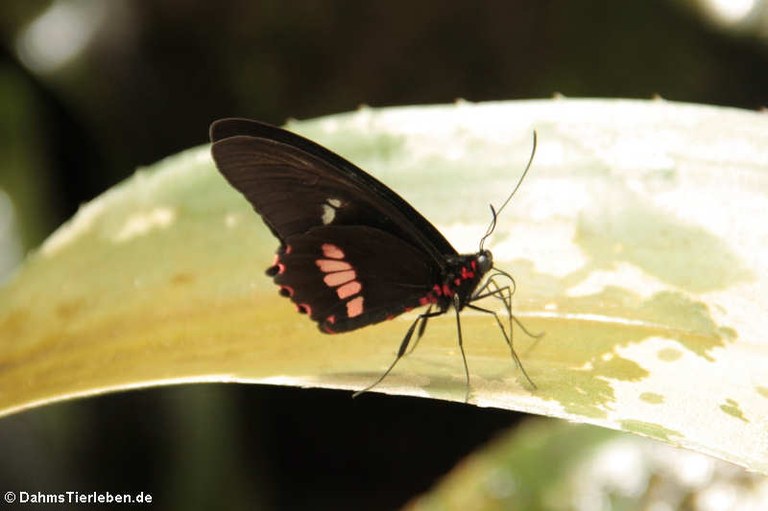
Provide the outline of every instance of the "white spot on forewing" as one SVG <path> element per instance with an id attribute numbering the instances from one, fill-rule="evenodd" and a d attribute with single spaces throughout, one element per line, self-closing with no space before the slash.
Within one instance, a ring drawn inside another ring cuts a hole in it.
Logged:
<path id="1" fill-rule="evenodd" d="M 127 218 L 122 227 L 113 238 L 113 241 L 120 243 L 130 240 L 136 237 L 144 235 L 154 230 L 167 228 L 172 224 L 176 217 L 176 211 L 168 207 L 158 207 L 149 211 L 136 213 Z"/>
<path id="2" fill-rule="evenodd" d="M 323 207 L 323 213 L 321 218 L 322 218 L 323 225 L 328 225 L 334 220 L 335 216 L 335 210 L 333 207 L 323 203 L 322 209 Z"/>
<path id="3" fill-rule="evenodd" d="M 322 204 L 323 212 L 322 217 L 322 221 L 324 225 L 328 225 L 335 219 L 336 211 L 342 204 L 342 200 L 335 198 L 326 198 L 326 204 Z"/>

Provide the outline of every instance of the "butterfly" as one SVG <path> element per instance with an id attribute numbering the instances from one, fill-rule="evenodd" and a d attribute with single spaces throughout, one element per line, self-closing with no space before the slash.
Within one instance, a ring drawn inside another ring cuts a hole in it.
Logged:
<path id="1" fill-rule="evenodd" d="M 390 366 L 374 383 L 356 393 L 366 392 L 381 382 L 406 353 L 413 338 L 421 339 L 430 318 L 455 310 L 458 339 L 466 380 L 466 402 L 469 398 L 470 386 L 459 313 L 466 308 L 492 315 L 501 329 L 515 362 L 530 386 L 536 388 L 514 350 L 511 338 L 513 321 L 533 337 L 511 313 L 511 298 L 516 284 L 509 274 L 494 267 L 492 253 L 483 244 L 495 229 L 497 217 L 517 190 L 531 166 L 536 146 L 535 131 L 531 157 L 515 188 L 498 210 L 491 205 L 492 219 L 476 253 L 459 254 L 438 230 L 406 201 L 385 185 L 347 160 L 314 142 L 281 128 L 248 119 L 231 118 L 215 121 L 210 128 L 213 160 L 225 179 L 247 199 L 280 243 L 274 262 L 265 272 L 279 287 L 279 294 L 293 301 L 299 313 L 308 315 L 324 333 L 332 334 L 350 331 L 390 319 L 417 308 L 426 307 L 410 325 Z M 497 313 L 474 303 L 489 297 L 501 301 L 507 313 L 507 326 Z"/>

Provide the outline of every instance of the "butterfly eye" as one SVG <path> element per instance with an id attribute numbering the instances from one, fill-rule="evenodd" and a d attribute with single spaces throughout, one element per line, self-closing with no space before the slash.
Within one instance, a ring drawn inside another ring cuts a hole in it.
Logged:
<path id="1" fill-rule="evenodd" d="M 479 268 L 480 273 L 486 273 L 492 268 L 493 264 L 493 257 L 490 251 L 484 250 L 478 254 L 477 259 L 477 264 Z"/>

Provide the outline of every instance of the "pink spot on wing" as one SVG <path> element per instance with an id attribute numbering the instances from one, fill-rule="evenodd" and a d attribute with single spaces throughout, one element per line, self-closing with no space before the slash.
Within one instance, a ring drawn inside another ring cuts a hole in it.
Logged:
<path id="1" fill-rule="evenodd" d="M 363 286 L 357 281 L 351 281 L 341 286 L 336 289 L 337 294 L 340 299 L 344 299 L 354 295 L 360 292 Z"/>
<path id="2" fill-rule="evenodd" d="M 364 299 L 361 295 L 349 301 L 346 305 L 347 309 L 347 315 L 349 318 L 353 318 L 362 314 L 364 310 L 363 303 L 364 303 Z"/>
<path id="3" fill-rule="evenodd" d="M 470 263 L 473 271 L 476 271 L 476 262 L 473 258 Z"/>
<path id="4" fill-rule="evenodd" d="M 327 273 L 347 270 L 351 270 L 352 266 L 348 262 L 329 259 L 320 259 L 315 261 L 316 265 L 319 267 L 322 272 Z"/>
<path id="5" fill-rule="evenodd" d="M 294 292 L 293 288 L 289 286 L 281 285 L 283 286 L 280 286 L 279 294 L 283 296 L 288 297 L 293 296 Z"/>
<path id="6" fill-rule="evenodd" d="M 428 296 L 424 296 L 419 299 L 419 304 L 420 306 L 427 305 L 429 302 L 430 304 L 430 297 Z"/>
<path id="7" fill-rule="evenodd" d="M 335 315 L 329 315 L 325 320 L 321 327 L 324 333 L 331 334 L 335 334 L 336 332 L 332 329 L 331 325 L 335 324 L 336 320 L 336 319 Z"/>
<path id="8" fill-rule="evenodd" d="M 278 263 L 277 266 L 278 270 L 277 273 L 279 274 L 283 274 L 285 271 L 285 265 L 281 263 Z"/>
<path id="9" fill-rule="evenodd" d="M 297 309 L 299 313 L 311 315 L 312 314 L 311 307 L 307 304 L 303 303 L 297 305 Z"/>
<path id="10" fill-rule="evenodd" d="M 443 284 L 442 289 L 444 295 L 447 296 L 451 296 L 453 295 L 453 291 L 451 289 L 448 284 Z"/>
<path id="11" fill-rule="evenodd" d="M 344 253 L 338 246 L 331 244 L 323 244 L 321 247 L 324 256 L 328 258 L 335 259 L 344 259 Z"/>
<path id="12" fill-rule="evenodd" d="M 351 281 L 355 280 L 356 274 L 354 270 L 344 271 L 331 273 L 327 274 L 323 279 L 326 285 L 330 287 L 336 287 Z"/>
<path id="13" fill-rule="evenodd" d="M 439 297 L 442 293 L 442 290 L 440 286 L 437 284 L 435 284 L 433 288 L 434 293 L 436 293 Z"/>
<path id="14" fill-rule="evenodd" d="M 284 252 L 286 255 L 291 253 L 292 251 L 292 247 L 290 245 L 286 245 Z"/>
<path id="15" fill-rule="evenodd" d="M 462 279 L 457 277 L 457 278 L 454 279 L 454 283 L 456 286 L 460 286 Z"/>

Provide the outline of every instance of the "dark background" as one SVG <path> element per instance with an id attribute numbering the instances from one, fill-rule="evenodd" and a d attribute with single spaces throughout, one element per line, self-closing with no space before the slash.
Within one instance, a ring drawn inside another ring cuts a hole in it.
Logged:
<path id="1" fill-rule="evenodd" d="M 768 104 L 768 48 L 757 16 L 732 23 L 683 0 L 571 1 L 323 1 L 61 0 L 54 2 L 5 0 L 0 7 L 0 188 L 12 199 L 22 251 L 32 248 L 84 203 L 142 166 L 206 141 L 209 122 L 224 116 L 246 116 L 274 123 L 352 110 L 362 103 L 374 106 L 538 98 L 553 96 L 649 98 L 657 94 L 667 99 L 756 109 Z M 122 393 L 50 406 L 0 420 L 0 490 L 146 491 L 165 509 L 392 509 L 424 491 L 468 453 L 520 419 L 513 413 L 439 402 L 368 395 L 352 401 L 349 393 L 238 385 L 202 385 Z M 69 59 L 47 65 L 36 52 L 50 52 L 85 34 L 84 43 Z"/>

